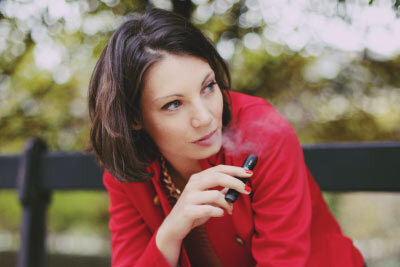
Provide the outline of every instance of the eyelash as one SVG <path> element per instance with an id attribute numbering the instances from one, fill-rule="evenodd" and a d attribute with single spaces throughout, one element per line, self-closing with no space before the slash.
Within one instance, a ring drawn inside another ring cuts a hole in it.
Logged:
<path id="1" fill-rule="evenodd" d="M 179 100 L 176 100 L 172 101 L 166 104 L 161 108 L 164 110 L 170 111 L 168 110 L 169 108 L 170 107 L 174 104 L 178 103 L 179 105 L 180 101 Z"/>
<path id="2" fill-rule="evenodd" d="M 212 81 L 205 87 L 208 88 L 209 88 L 213 90 L 214 89 L 214 85 L 218 84 L 215 82 L 217 81 Z"/>
<path id="3" fill-rule="evenodd" d="M 168 110 L 172 105 L 176 104 L 180 104 L 180 101 L 179 100 L 175 100 L 173 101 L 172 101 L 166 104 L 162 107 L 163 110 L 167 110 L 168 112 Z M 218 84 L 215 82 L 217 81 L 212 81 L 204 88 L 206 89 L 210 89 L 210 92 L 213 92 L 214 90 L 214 85 Z M 173 111 L 172 109 L 171 111 Z"/>

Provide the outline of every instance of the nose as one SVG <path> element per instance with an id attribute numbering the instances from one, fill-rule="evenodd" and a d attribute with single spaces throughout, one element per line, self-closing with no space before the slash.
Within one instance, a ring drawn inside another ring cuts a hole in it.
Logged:
<path id="1" fill-rule="evenodd" d="M 193 108 L 191 122 L 192 126 L 196 128 L 207 126 L 212 122 L 212 115 L 205 104 L 206 103 L 199 103 Z"/>

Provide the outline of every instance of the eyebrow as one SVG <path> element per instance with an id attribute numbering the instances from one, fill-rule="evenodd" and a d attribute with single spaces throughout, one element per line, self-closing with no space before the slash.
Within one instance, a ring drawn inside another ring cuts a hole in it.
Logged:
<path id="1" fill-rule="evenodd" d="M 170 95 L 159 97 L 153 100 L 152 102 L 154 102 L 158 100 L 170 97 L 181 97 L 184 95 L 180 94 L 172 94 Z M 212 71 L 208 73 L 204 78 L 201 84 L 201 86 L 205 86 L 204 85 L 206 81 L 213 73 L 213 71 Z"/>

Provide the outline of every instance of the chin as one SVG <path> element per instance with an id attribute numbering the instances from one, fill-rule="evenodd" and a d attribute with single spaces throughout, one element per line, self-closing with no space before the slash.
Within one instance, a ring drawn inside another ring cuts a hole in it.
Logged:
<path id="1" fill-rule="evenodd" d="M 220 150 L 222 146 L 222 140 L 218 140 L 220 141 L 214 142 L 216 143 L 208 147 L 201 148 L 197 148 L 196 153 L 196 158 L 199 159 L 204 159 L 214 155 L 218 153 Z"/>

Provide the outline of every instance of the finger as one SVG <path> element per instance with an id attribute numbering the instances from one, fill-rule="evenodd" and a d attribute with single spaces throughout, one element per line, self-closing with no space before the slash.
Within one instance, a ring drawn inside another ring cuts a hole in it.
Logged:
<path id="1" fill-rule="evenodd" d="M 226 174 L 232 176 L 247 178 L 252 176 L 253 172 L 244 168 L 236 166 L 226 165 L 218 165 L 211 168 L 207 169 L 208 171 L 213 172 L 218 172 Z"/>
<path id="2" fill-rule="evenodd" d="M 187 210 L 187 215 L 191 217 L 193 220 L 205 218 L 210 217 L 221 217 L 224 215 L 224 211 L 222 208 L 211 205 L 193 205 L 195 206 L 191 206 L 189 210 Z"/>
<path id="3" fill-rule="evenodd" d="M 225 200 L 225 194 L 222 194 L 220 191 L 216 190 L 205 190 L 207 191 L 202 191 L 197 194 L 196 193 L 196 198 L 195 202 L 198 204 L 210 204 L 225 209 L 230 215 L 232 212 L 233 205 Z"/>
<path id="4" fill-rule="evenodd" d="M 188 184 L 188 186 L 190 182 L 190 187 L 194 187 L 201 191 L 215 187 L 220 186 L 234 189 L 241 193 L 247 194 L 251 193 L 246 190 L 246 186 L 243 182 L 236 178 L 223 173 L 213 172 L 210 173 L 201 175 L 192 178 L 195 179 L 190 179 Z"/>
<path id="5" fill-rule="evenodd" d="M 227 192 L 228 192 L 229 188 L 225 188 L 220 191 L 224 196 Z"/>

